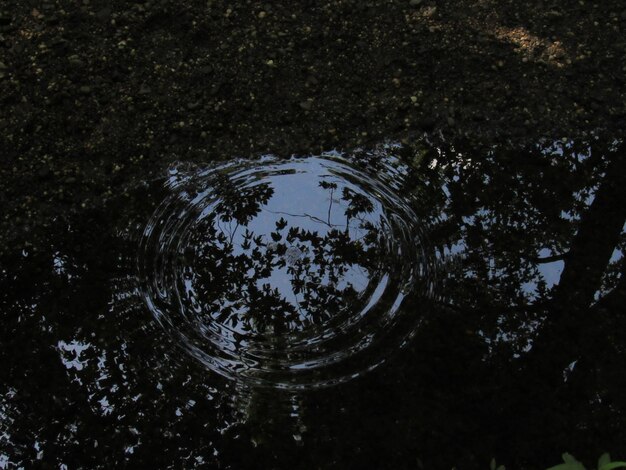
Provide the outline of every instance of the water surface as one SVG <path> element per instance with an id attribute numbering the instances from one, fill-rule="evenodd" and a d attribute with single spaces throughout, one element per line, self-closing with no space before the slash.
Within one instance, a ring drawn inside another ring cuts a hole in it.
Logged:
<path id="1" fill-rule="evenodd" d="M 590 462 L 605 450 L 620 458 L 625 440 L 624 327 L 624 165 L 622 141 L 557 141 L 518 147 L 420 142 L 286 159 L 235 160 L 219 164 L 175 162 L 157 180 L 139 181 L 126 192 L 75 215 L 60 213 L 47 230 L 32 231 L 25 249 L 5 250 L 0 267 L 0 467 L 103 468 L 452 468 L 487 468 L 492 457 L 512 468 L 539 468 L 557 462 L 564 450 Z"/>

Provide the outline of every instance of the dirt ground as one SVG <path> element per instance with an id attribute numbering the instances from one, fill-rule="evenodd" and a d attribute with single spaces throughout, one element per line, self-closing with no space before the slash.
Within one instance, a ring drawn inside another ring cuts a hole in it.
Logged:
<path id="1" fill-rule="evenodd" d="M 460 0 L 450 1 L 416 0 L 263 2 L 210 0 L 154 0 L 129 2 L 117 0 L 0 1 L 0 244 L 2 251 L 30 244 L 36 231 L 67 214 L 74 214 L 121 194 L 127 187 L 161 172 L 173 160 L 209 161 L 271 153 L 286 155 L 374 145 L 391 138 L 409 145 L 426 133 L 456 139 L 527 144 L 542 138 L 588 138 L 594 133 L 610 136 L 622 135 L 626 124 L 626 6 L 622 1 Z"/>

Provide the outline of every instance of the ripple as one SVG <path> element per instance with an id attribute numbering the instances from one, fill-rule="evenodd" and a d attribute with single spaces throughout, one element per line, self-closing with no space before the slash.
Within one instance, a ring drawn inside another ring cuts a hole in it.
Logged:
<path id="1" fill-rule="evenodd" d="M 377 366 L 394 350 L 406 343 L 424 317 L 428 298 L 433 296 L 436 266 L 433 248 L 428 245 L 426 224 L 415 215 L 416 199 L 398 195 L 408 169 L 387 154 L 374 152 L 348 156 L 334 152 L 316 157 L 282 160 L 268 156 L 259 161 L 237 161 L 207 169 L 171 168 L 166 186 L 168 193 L 145 226 L 137 259 L 143 299 L 156 320 L 191 355 L 207 367 L 223 376 L 255 385 L 299 389 L 331 385 L 353 378 Z"/>

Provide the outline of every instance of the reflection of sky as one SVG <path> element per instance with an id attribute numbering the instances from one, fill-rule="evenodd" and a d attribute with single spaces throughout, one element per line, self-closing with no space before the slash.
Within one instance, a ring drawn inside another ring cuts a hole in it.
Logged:
<path id="1" fill-rule="evenodd" d="M 274 191 L 273 195 L 257 216 L 252 219 L 246 228 L 256 235 L 264 235 L 264 242 L 271 243 L 270 233 L 276 230 L 276 222 L 282 218 L 287 221 L 287 226 L 282 230 L 283 242 L 290 227 L 297 227 L 302 230 L 314 232 L 323 237 L 331 230 L 331 226 L 342 231 L 346 228 L 346 210 L 349 202 L 341 199 L 344 186 L 365 196 L 373 203 L 373 212 L 358 215 L 376 225 L 383 212 L 382 205 L 354 184 L 335 174 L 328 167 L 328 161 L 312 158 L 305 161 L 298 161 L 277 166 L 281 173 L 273 174 L 263 178 L 263 183 L 269 184 Z M 291 275 L 286 273 L 291 261 L 286 258 L 287 266 L 283 268 L 274 268 L 269 277 L 258 281 L 258 287 L 267 284 L 278 290 L 287 301 L 294 303 L 296 298 L 291 285 Z M 369 281 L 367 271 L 360 266 L 352 265 L 335 287 L 340 290 L 350 285 L 361 293 L 367 286 Z M 235 255 L 245 253 L 241 246 L 245 229 L 240 226 L 234 237 Z M 358 226 L 359 222 L 351 219 L 349 228 L 352 240 L 360 238 L 364 233 Z M 319 187 L 320 181 L 337 183 L 337 189 L 332 190 Z M 223 226 L 224 233 L 229 237 L 236 224 L 232 221 L 229 226 Z M 297 253 L 292 249 L 284 257 L 297 257 Z M 330 285 L 327 273 L 322 280 L 322 285 Z M 303 252 L 299 256 L 312 258 L 313 254 Z"/>
<path id="2" fill-rule="evenodd" d="M 57 345 L 58 348 L 61 353 L 61 359 L 66 368 L 69 369 L 73 368 L 80 371 L 84 368 L 87 363 L 85 359 L 81 359 L 82 352 L 88 349 L 92 346 L 88 343 L 84 344 L 74 340 L 68 343 L 64 341 L 59 341 Z"/>
<path id="3" fill-rule="evenodd" d="M 610 258 L 609 265 L 618 263 L 624 256 L 623 251 L 619 247 L 615 247 Z M 602 287 L 601 289 L 596 291 L 594 295 L 595 302 L 608 293 L 603 291 Z M 626 232 L 626 222 L 622 228 L 622 237 Z"/>
<path id="4" fill-rule="evenodd" d="M 547 288 L 550 288 L 558 283 L 562 272 L 564 267 L 564 261 L 562 260 L 552 262 L 548 263 L 541 263 L 537 265 L 538 270 L 546 283 Z M 542 258 L 554 255 L 549 249 L 542 249 L 539 254 L 539 257 Z"/>

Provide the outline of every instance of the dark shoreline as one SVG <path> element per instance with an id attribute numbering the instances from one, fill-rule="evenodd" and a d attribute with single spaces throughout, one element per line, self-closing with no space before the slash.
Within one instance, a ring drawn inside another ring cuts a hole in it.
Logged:
<path id="1" fill-rule="evenodd" d="M 1 232 L 5 240 L 42 217 L 91 204 L 138 181 L 175 160 L 209 161 L 271 153 L 281 155 L 316 153 L 333 148 L 349 151 L 356 146 L 372 146 L 388 139 L 410 144 L 425 133 L 442 133 L 446 139 L 494 143 L 530 144 L 542 138 L 586 139 L 599 129 L 608 136 L 621 136 L 626 125 L 625 65 L 626 61 L 626 10 L 621 2 L 497 2 L 482 1 L 430 2 L 391 1 L 365 2 L 348 1 L 257 4 L 233 4 L 222 1 L 139 1 L 122 6 L 99 0 L 76 2 L 9 1 L 0 7 L 0 142 L 3 219 Z"/>

